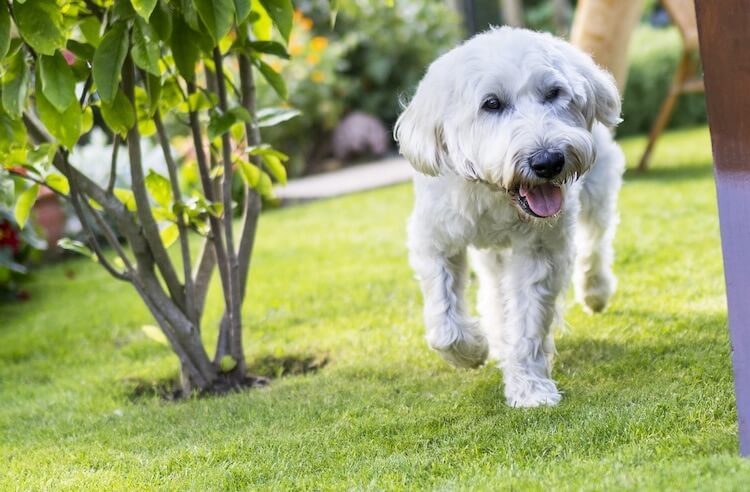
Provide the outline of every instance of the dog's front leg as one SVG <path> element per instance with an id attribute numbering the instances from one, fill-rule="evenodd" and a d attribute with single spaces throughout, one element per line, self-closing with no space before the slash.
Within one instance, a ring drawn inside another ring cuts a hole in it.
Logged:
<path id="1" fill-rule="evenodd" d="M 540 245 L 525 245 L 514 247 L 507 266 L 508 283 L 506 317 L 507 324 L 501 328 L 498 347 L 499 363 L 504 375 L 506 401 L 511 407 L 532 407 L 557 404 L 562 397 L 551 377 L 551 366 L 555 348 L 551 328 L 559 309 L 559 297 L 564 285 L 570 260 L 564 241 L 558 241 L 553 249 Z"/>
<path id="2" fill-rule="evenodd" d="M 412 265 L 420 281 L 424 299 L 424 320 L 426 328 L 426 338 L 430 347 L 436 351 L 446 360 L 457 367 L 470 368 L 477 367 L 485 361 L 488 351 L 487 340 L 481 332 L 477 321 L 467 313 L 464 297 L 464 290 L 467 278 L 466 249 L 450 257 L 427 253 L 413 249 L 410 256 Z"/>

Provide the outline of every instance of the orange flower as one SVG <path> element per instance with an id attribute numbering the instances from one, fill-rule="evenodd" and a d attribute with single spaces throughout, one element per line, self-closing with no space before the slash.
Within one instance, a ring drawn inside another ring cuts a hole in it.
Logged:
<path id="1" fill-rule="evenodd" d="M 311 46 L 314 51 L 323 51 L 327 47 L 328 43 L 328 39 L 323 36 L 314 36 L 311 41 Z"/>
<path id="2" fill-rule="evenodd" d="M 314 70 L 311 74 L 311 79 L 313 82 L 320 83 L 324 81 L 325 79 L 325 75 L 322 71 L 318 70 Z"/>
<path id="3" fill-rule="evenodd" d="M 307 63 L 311 65 L 315 65 L 319 63 L 320 61 L 320 57 L 318 54 L 314 53 L 310 53 L 306 58 Z"/>
<path id="4" fill-rule="evenodd" d="M 301 29 L 308 31 L 313 27 L 313 21 L 309 18 L 303 16 L 300 20 L 299 24 L 300 24 Z"/>

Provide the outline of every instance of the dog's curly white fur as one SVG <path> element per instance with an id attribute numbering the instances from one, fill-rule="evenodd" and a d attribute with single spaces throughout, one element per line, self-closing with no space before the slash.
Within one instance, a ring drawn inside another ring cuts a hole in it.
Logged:
<path id="1" fill-rule="evenodd" d="M 612 139 L 611 130 L 619 121 L 621 100 L 612 77 L 577 48 L 551 35 L 504 27 L 478 35 L 434 61 L 396 124 L 395 133 L 401 152 L 420 173 L 415 178 L 415 206 L 408 225 L 410 261 L 422 286 L 427 343 L 450 363 L 460 367 L 477 367 L 489 356 L 498 360 L 504 375 L 506 401 L 512 406 L 528 407 L 557 404 L 562 397 L 550 373 L 555 350 L 551 327 L 561 320 L 562 296 L 572 270 L 577 297 L 590 312 L 603 310 L 614 290 L 612 241 L 617 220 L 616 202 L 624 166 L 623 154 Z M 463 296 L 467 278 L 467 250 L 479 278 L 479 322 L 470 315 Z"/>

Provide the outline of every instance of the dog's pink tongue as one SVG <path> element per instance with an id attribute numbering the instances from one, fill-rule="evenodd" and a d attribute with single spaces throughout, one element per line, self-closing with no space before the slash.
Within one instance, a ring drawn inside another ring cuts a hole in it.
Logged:
<path id="1" fill-rule="evenodd" d="M 562 191 L 559 187 L 549 183 L 546 183 L 529 188 L 521 186 L 519 192 L 526 200 L 529 206 L 534 213 L 541 217 L 549 217 L 556 214 L 561 210 L 562 204 Z"/>

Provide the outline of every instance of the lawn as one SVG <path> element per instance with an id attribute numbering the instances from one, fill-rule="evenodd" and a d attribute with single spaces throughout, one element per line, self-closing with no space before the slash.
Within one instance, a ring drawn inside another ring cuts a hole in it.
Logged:
<path id="1" fill-rule="evenodd" d="M 83 259 L 41 268 L 26 285 L 30 300 L 0 307 L 0 489 L 93 489 L 98 490 L 169 489 L 397 489 L 522 490 L 683 489 L 728 490 L 745 488 L 750 481 L 750 462 L 739 458 L 717 218 L 708 132 L 700 128 L 668 134 L 661 140 L 648 175 L 628 174 L 621 197 L 622 220 L 616 244 L 620 288 L 606 314 L 591 317 L 573 304 L 567 309 L 567 329 L 559 335 L 555 376 L 566 395 L 559 407 L 524 410 L 505 407 L 500 373 L 491 366 L 472 371 L 456 371 L 427 349 L 422 337 L 420 295 L 405 258 L 405 223 L 413 196 L 408 185 L 271 212 L 263 217 L 244 315 L 249 359 L 326 356 L 330 362 L 318 372 L 275 379 L 270 387 L 222 397 L 165 403 L 157 395 L 133 396 L 139 384 L 175 376 L 176 357 L 142 332 L 141 325 L 153 323 L 131 289 Z M 632 167 L 646 141 L 639 137 L 622 141 Z M 214 291 L 205 326 L 213 326 L 220 314 L 220 302 Z"/>

